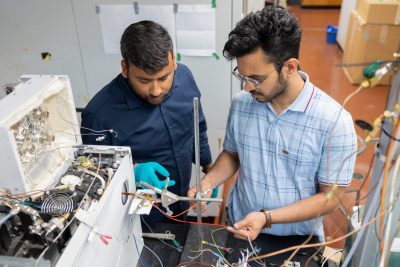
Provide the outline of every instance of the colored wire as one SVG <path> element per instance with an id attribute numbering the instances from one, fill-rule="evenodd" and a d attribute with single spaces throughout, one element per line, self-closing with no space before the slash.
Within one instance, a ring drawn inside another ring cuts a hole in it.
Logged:
<path id="1" fill-rule="evenodd" d="M 214 244 L 220 255 L 222 260 L 227 264 L 229 265 L 227 266 L 231 266 L 231 264 L 229 262 L 224 256 L 221 252 L 220 249 L 219 249 L 214 237 L 214 233 L 217 231 L 224 229 L 226 229 L 225 225 L 224 227 L 219 228 L 215 229 L 211 232 L 211 237 Z"/>
<path id="2" fill-rule="evenodd" d="M 395 145 L 395 141 L 391 140 L 389 144 L 388 151 L 386 156 L 386 160 L 384 168 L 384 176 L 381 191 L 380 210 L 383 210 L 385 207 L 387 184 L 387 182 L 389 175 L 389 171 L 390 169 L 392 156 Z M 380 239 L 381 241 L 384 233 L 384 216 L 381 217 L 380 229 L 379 234 Z M 397 136 L 397 133 L 400 127 L 400 121 L 397 121 L 393 133 L 394 136 Z M 383 247 L 383 242 L 382 244 L 380 240 L 379 243 L 379 250 L 382 255 Z M 395 179 L 395 177 L 392 178 Z"/>
<path id="3" fill-rule="evenodd" d="M 138 246 L 137 242 L 138 243 L 135 236 L 134 232 L 132 231 L 131 230 L 132 234 L 133 238 L 134 238 L 135 246 L 137 251 L 138 259 L 138 265 L 140 261 L 143 260 L 143 258 L 142 260 L 140 256 L 141 254 L 141 250 L 140 252 Z M 131 221 L 132 223 L 133 214 L 131 217 Z M 132 228 L 130 229 L 132 230 Z"/>
<path id="4" fill-rule="evenodd" d="M 152 202 L 152 206 L 159 210 L 163 215 L 172 220 L 178 222 L 190 224 L 202 225 L 217 226 L 227 227 L 227 225 L 219 224 L 203 223 L 187 221 L 174 218 L 167 214 L 163 211 L 156 205 L 153 203 Z"/>
<path id="5" fill-rule="evenodd" d="M 213 254 L 215 253 L 210 249 L 201 249 L 203 250 L 195 251 L 191 251 L 196 253 L 196 256 L 193 257 L 189 256 L 187 257 L 189 258 L 193 260 L 194 260 L 199 257 L 205 252 L 211 252 Z"/>
<path id="6" fill-rule="evenodd" d="M 161 239 L 159 238 L 157 238 L 159 241 L 168 246 L 176 250 L 181 253 L 182 253 L 183 250 L 178 248 L 178 247 L 173 246 L 167 243 Z M 150 231 L 152 233 L 154 233 L 150 226 L 149 226 L 145 220 L 141 215 L 140 217 L 143 222 L 147 227 Z"/>
<path id="7" fill-rule="evenodd" d="M 328 203 L 329 199 L 327 196 L 327 198 L 319 213 L 314 220 L 313 226 L 310 233 L 307 238 L 301 245 L 305 245 L 306 244 L 312 239 L 314 232 L 316 228 L 317 223 L 317 219 L 322 213 L 325 208 L 325 207 Z M 287 261 L 291 261 L 291 260 L 297 253 L 301 248 L 302 247 L 295 249 L 292 254 L 288 257 Z"/>
<path id="8" fill-rule="evenodd" d="M 144 244 L 142 245 L 151 252 L 158 260 L 161 266 L 162 267 L 163 267 L 162 261 L 160 259 L 156 253 L 147 246 Z"/>
<path id="9" fill-rule="evenodd" d="M 304 267 L 308 267 L 309 264 L 314 257 L 320 252 L 323 247 L 324 246 L 320 246 L 308 259 L 305 264 Z"/>
<path id="10" fill-rule="evenodd" d="M 346 191 L 346 194 L 355 192 L 357 193 L 355 201 L 355 204 L 350 203 L 350 205 L 346 207 L 341 203 L 341 205 L 343 208 L 346 216 L 345 216 L 347 220 L 339 223 L 337 228 L 335 232 L 330 235 L 331 236 L 335 236 L 343 227 L 347 222 L 347 224 L 351 223 L 351 219 L 347 212 L 348 209 L 353 206 L 359 206 L 360 202 L 363 200 L 376 190 L 379 180 L 372 186 L 370 186 L 371 190 L 368 191 L 366 195 L 360 197 L 360 194 L 363 188 L 366 184 L 366 182 L 371 172 L 373 163 L 374 163 L 375 155 L 373 155 L 370 161 L 369 168 L 363 182 L 359 188 L 357 189 L 352 189 L 348 191 Z M 360 212 L 358 212 L 358 221 L 360 221 Z M 332 218 L 335 219 L 335 217 Z"/>
<path id="11" fill-rule="evenodd" d="M 170 217 L 176 218 L 190 211 L 190 209 L 191 209 L 197 205 L 195 204 L 191 204 L 193 205 L 189 205 L 191 206 L 187 209 L 178 214 L 174 215 L 170 215 Z"/>
<path id="12" fill-rule="evenodd" d="M 253 246 L 252 242 L 249 235 L 247 233 L 247 237 L 248 243 L 249 243 L 252 250 L 252 252 L 255 256 L 259 256 L 258 255 L 256 251 Z M 257 263 L 263 266 L 265 266 L 265 265 L 262 261 L 256 260 L 255 260 Z"/>
<path id="13" fill-rule="evenodd" d="M 386 266 L 388 263 L 388 258 L 387 256 L 389 252 L 390 254 L 390 247 L 392 243 L 392 238 L 394 238 L 394 235 L 391 239 L 390 235 L 392 235 L 391 230 L 393 224 L 391 224 L 391 223 L 393 219 L 393 213 L 390 213 L 385 223 L 385 237 L 382 239 L 384 240 L 381 253 L 381 258 L 379 266 Z M 389 186 L 390 190 L 389 200 L 393 203 L 394 196 L 394 192 L 396 185 L 396 181 L 400 167 L 400 157 L 397 157 L 396 161 L 394 165 L 394 169 L 392 175 L 391 185 Z M 387 226 L 386 228 L 386 224 L 390 224 Z"/>
<path id="14" fill-rule="evenodd" d="M 381 127 L 382 132 L 386 135 L 391 139 L 395 141 L 400 142 L 400 139 L 398 139 L 393 136 L 388 132 L 387 131 L 384 127 Z"/>
<path id="15" fill-rule="evenodd" d="M 105 132 L 114 133 L 114 138 L 116 138 L 118 137 L 118 133 L 112 129 L 100 130 L 95 130 L 90 128 L 79 126 L 81 125 L 76 124 L 73 122 L 69 121 L 62 116 L 60 110 L 57 110 L 59 115 L 61 119 L 70 124 L 78 127 L 82 129 L 84 129 L 90 131 L 94 133 L 101 133 Z"/>
<path id="16" fill-rule="evenodd" d="M 327 147 L 327 164 L 326 162 L 327 177 L 329 177 L 329 155 L 330 151 L 329 149 L 331 142 L 332 137 L 332 133 L 336 126 L 346 105 L 350 100 L 353 97 L 357 94 L 364 88 L 366 88 L 362 85 L 360 85 L 357 89 L 348 95 L 342 103 L 342 107 L 339 111 L 339 113 L 332 127 L 329 132 L 328 142 Z M 303 243 L 302 245 L 304 245 L 310 241 L 312 237 L 317 225 L 317 221 L 318 217 L 320 217 L 324 210 L 330 198 L 328 195 L 330 193 L 336 196 L 337 197 L 335 193 L 335 187 L 337 188 L 338 181 L 339 179 L 339 175 L 343 167 L 345 162 L 352 157 L 354 153 L 352 153 L 344 159 L 337 173 L 336 181 L 335 182 L 332 186 L 332 190 L 326 194 L 328 197 L 321 209 L 320 211 L 314 220 L 313 226 L 308 237 Z M 287 260 L 290 261 L 295 255 L 299 250 L 301 248 L 298 248 L 291 254 Z M 340 197 L 337 198 L 340 199 Z"/>
<path id="17" fill-rule="evenodd" d="M 329 167 L 329 161 L 330 163 L 329 157 L 330 151 L 329 149 L 331 145 L 332 133 L 336 126 L 340 118 L 345 106 L 349 100 L 363 89 L 365 87 L 362 85 L 360 85 L 357 89 L 348 95 L 342 103 L 342 107 L 339 111 L 339 113 L 332 127 L 329 132 L 328 138 L 327 149 L 326 151 L 327 155 L 326 160 L 326 165 L 327 177 L 330 177 L 329 172 L 330 168 Z M 339 176 L 338 174 L 335 184 L 339 183 L 338 182 L 338 178 Z M 342 165 L 344 165 L 344 161 L 345 162 L 343 159 Z"/>
<path id="18" fill-rule="evenodd" d="M 300 248 L 307 248 L 319 246 L 324 246 L 337 242 L 346 238 L 347 237 L 352 235 L 357 232 L 373 223 L 377 220 L 379 219 L 379 217 L 389 211 L 397 200 L 399 196 L 400 191 L 399 189 L 396 195 L 396 199 L 393 200 L 393 202 L 389 203 L 388 207 L 375 217 L 366 223 L 360 226 L 359 228 L 352 231 L 340 237 L 330 241 L 323 242 L 310 244 L 293 246 L 288 248 L 273 252 L 258 256 L 259 257 L 253 257 L 248 261 L 253 261 L 258 259 L 262 259 L 270 257 L 277 255 Z"/>
<path id="19" fill-rule="evenodd" d="M 79 221 L 83 224 L 89 228 L 95 235 L 99 237 L 102 242 L 106 245 L 108 245 L 110 239 L 111 241 L 112 237 L 113 236 L 109 235 L 101 234 L 101 233 L 97 231 L 94 227 L 88 224 L 82 220 L 83 221 Z"/>
<path id="20" fill-rule="evenodd" d="M 339 249 L 335 251 L 325 258 L 326 259 L 322 262 L 321 267 L 323 267 L 328 260 L 333 256 L 339 252 L 342 252 L 343 250 L 344 249 Z"/>

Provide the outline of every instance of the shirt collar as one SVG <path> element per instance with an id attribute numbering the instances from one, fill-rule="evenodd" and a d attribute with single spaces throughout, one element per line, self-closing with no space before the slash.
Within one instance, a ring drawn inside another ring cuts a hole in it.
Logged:
<path id="1" fill-rule="evenodd" d="M 146 104 L 148 103 L 142 100 L 132 91 L 126 78 L 124 78 L 121 73 L 118 78 L 120 86 L 123 90 L 125 95 L 126 102 L 130 110 L 134 109 Z M 174 88 L 178 87 L 179 83 L 179 79 L 178 68 L 175 70 L 173 82 L 171 89 L 168 94 L 165 98 L 163 102 L 161 104 L 165 102 L 173 92 Z"/>
<path id="2" fill-rule="evenodd" d="M 293 103 L 286 109 L 289 110 L 300 112 L 306 112 L 314 94 L 315 89 L 313 84 L 309 81 L 309 78 L 307 74 L 303 72 L 299 71 L 299 73 L 301 77 L 305 82 L 304 86 L 300 93 Z"/>

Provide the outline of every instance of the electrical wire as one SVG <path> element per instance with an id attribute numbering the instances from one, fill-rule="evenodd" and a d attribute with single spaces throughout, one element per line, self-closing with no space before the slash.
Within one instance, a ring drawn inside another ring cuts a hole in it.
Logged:
<path id="1" fill-rule="evenodd" d="M 215 240 L 214 235 L 215 232 L 223 229 L 226 229 L 225 225 L 224 227 L 222 227 L 215 229 L 211 232 L 211 238 L 216 248 L 219 253 L 222 260 L 229 266 L 231 266 L 231 265 L 227 259 L 225 258 L 223 254 L 218 247 L 218 246 Z"/>
<path id="2" fill-rule="evenodd" d="M 141 254 L 141 250 L 140 252 L 138 246 L 137 242 L 138 243 L 135 236 L 134 232 L 132 231 L 131 230 L 132 234 L 133 238 L 134 238 L 135 246 L 137 251 L 138 259 L 138 265 L 140 261 L 143 260 L 143 258 L 142 260 L 140 256 Z M 131 222 L 131 228 L 133 224 L 132 225 L 133 216 L 133 214 L 130 218 Z M 132 228 L 130 229 L 132 230 Z"/>
<path id="3" fill-rule="evenodd" d="M 307 238 L 302 244 L 303 245 L 307 244 L 312 238 L 317 224 L 317 218 L 321 216 L 321 215 L 328 203 L 331 197 L 336 196 L 339 200 L 339 197 L 335 194 L 334 185 L 332 185 L 332 190 L 326 194 L 327 198 L 319 212 L 314 220 L 313 226 Z M 300 249 L 300 248 L 296 249 L 295 249 L 292 254 L 288 257 L 287 261 L 291 261 L 292 259 L 297 253 Z M 328 195 L 331 191 L 333 193 L 329 195 Z"/>
<path id="4" fill-rule="evenodd" d="M 331 142 L 333 130 L 335 129 L 343 111 L 345 106 L 350 100 L 353 97 L 357 94 L 364 88 L 366 88 L 362 85 L 361 84 L 358 88 L 347 96 L 341 105 L 342 107 L 339 111 L 339 113 L 332 127 L 329 132 L 327 148 L 327 152 L 326 150 L 327 155 L 326 159 L 327 159 L 326 167 L 327 173 L 327 177 L 329 177 L 329 161 L 330 163 L 329 158 L 330 151 L 329 149 Z M 315 230 L 317 225 L 317 221 L 318 217 L 322 214 L 329 200 L 329 196 L 318 214 L 314 220 L 313 226 L 308 237 L 303 243 L 303 245 L 309 242 L 311 239 Z M 326 194 L 328 195 L 331 191 L 335 195 L 334 188 L 338 186 L 337 185 L 339 177 L 339 175 L 346 161 L 352 157 L 354 153 L 352 153 L 344 159 L 337 173 L 336 181 L 335 182 L 332 186 L 332 190 Z M 297 249 L 291 254 L 287 260 L 290 261 L 295 255 L 298 251 L 300 249 Z"/>
<path id="5" fill-rule="evenodd" d="M 174 218 L 167 214 L 163 211 L 156 205 L 153 203 L 152 202 L 152 206 L 159 210 L 163 215 L 172 220 L 178 222 L 190 224 L 205 225 L 214 226 L 218 226 L 227 227 L 227 225 L 219 224 L 203 223 L 187 221 Z"/>
<path id="6" fill-rule="evenodd" d="M 394 150 L 395 142 L 394 140 L 391 140 L 389 144 L 388 151 L 386 156 L 386 160 L 384 168 L 384 176 L 381 191 L 380 210 L 383 210 L 385 206 L 386 196 L 387 185 L 387 181 L 389 176 L 389 171 L 391 164 L 392 155 Z M 379 234 L 380 239 L 381 241 L 383 236 L 384 230 L 384 225 L 383 220 L 384 222 L 384 217 L 381 217 L 380 229 Z M 397 121 L 396 125 L 395 125 L 393 133 L 394 133 L 394 136 L 397 136 L 397 133 L 400 127 L 400 121 Z M 379 250 L 381 254 L 383 250 L 383 246 L 381 242 L 380 242 Z"/>
<path id="7" fill-rule="evenodd" d="M 112 237 L 111 235 L 102 234 L 99 232 L 92 226 L 88 224 L 85 221 L 81 220 L 83 221 L 79 221 L 86 226 L 97 236 L 98 236 L 101 241 L 106 245 L 108 245 L 109 241 L 110 239 L 111 241 Z"/>
<path id="8" fill-rule="evenodd" d="M 388 215 L 387 223 L 388 221 L 389 225 L 389 226 L 385 228 L 385 235 L 384 242 L 381 253 L 381 258 L 379 266 L 384 266 L 387 261 L 386 257 L 389 252 L 389 242 L 391 231 L 392 224 L 389 223 L 392 221 L 393 212 Z M 398 156 L 396 160 L 394 169 L 392 175 L 392 179 L 390 187 L 390 191 L 389 200 L 391 202 L 393 202 L 394 196 L 394 187 L 395 189 L 396 179 L 399 171 L 400 165 L 400 157 Z"/>
<path id="9" fill-rule="evenodd" d="M 168 246 L 176 250 L 181 253 L 183 252 L 183 249 L 181 248 L 176 247 L 169 244 L 162 240 L 163 239 L 157 238 L 159 241 Z M 141 215 L 140 217 L 143 222 L 147 227 L 150 231 L 152 233 L 154 233 L 150 226 L 149 226 L 145 220 Z"/>
<path id="10" fill-rule="evenodd" d="M 262 259 L 270 257 L 277 255 L 300 248 L 307 248 L 319 246 L 325 246 L 339 241 L 344 239 L 349 236 L 350 236 L 373 223 L 377 220 L 378 220 L 381 215 L 384 214 L 390 210 L 396 202 L 399 196 L 400 190 L 400 188 L 397 192 L 396 197 L 388 206 L 385 210 L 381 211 L 380 214 L 372 219 L 366 223 L 361 225 L 360 228 L 354 230 L 342 236 L 330 241 L 328 241 L 317 243 L 302 245 L 293 246 L 288 248 L 273 252 L 258 256 L 259 257 L 253 257 L 248 261 L 253 261 L 258 259 Z"/>
<path id="11" fill-rule="evenodd" d="M 326 259 L 322 262 L 321 267 L 323 267 L 328 260 L 333 256 L 338 253 L 343 251 L 343 249 L 339 249 L 335 251 L 325 258 Z"/>
<path id="12" fill-rule="evenodd" d="M 104 134 L 98 133 L 84 133 L 78 134 L 70 133 L 63 131 L 57 130 L 59 131 L 54 131 L 57 132 L 58 132 L 70 135 L 75 137 L 80 136 L 86 135 L 101 136 L 105 138 L 106 136 Z"/>
<path id="13" fill-rule="evenodd" d="M 55 238 L 52 242 L 53 243 L 54 243 L 61 237 L 64 232 L 74 220 L 76 218 L 76 214 L 74 214 L 70 221 L 69 221 Z M 83 204 L 91 188 L 96 180 L 97 179 L 93 179 L 86 192 L 76 210 L 79 210 Z M 44 255 L 50 247 L 51 246 L 47 246 L 42 252 L 37 259 L 34 265 L 34 267 L 36 267 L 39 261 Z M 97 174 L 98 174 L 100 167 L 101 157 L 101 153 L 99 153 L 99 164 L 97 170 Z"/>
<path id="14" fill-rule="evenodd" d="M 190 209 L 191 209 L 197 205 L 195 204 L 191 204 L 193 205 L 189 205 L 191 206 L 187 209 L 178 214 L 174 215 L 170 215 L 170 217 L 176 218 L 190 211 Z"/>
<path id="15" fill-rule="evenodd" d="M 333 131 L 336 127 L 339 120 L 346 104 L 350 101 L 350 99 L 360 92 L 362 89 L 366 87 L 365 84 L 361 84 L 357 89 L 348 95 L 342 103 L 341 108 L 333 125 L 329 132 L 328 136 L 328 140 L 326 152 L 327 153 L 326 162 L 326 167 L 327 177 L 329 177 L 329 169 L 330 171 L 329 165 L 330 159 L 329 161 L 329 156 L 330 152 L 329 148 L 331 145 L 332 135 Z M 328 197 L 326 201 L 318 214 L 314 220 L 313 226 L 308 237 L 303 243 L 303 245 L 309 242 L 311 239 L 315 230 L 317 225 L 317 221 L 318 217 L 322 214 L 330 198 Z M 354 153 L 352 153 L 343 160 L 341 165 L 337 173 L 336 181 L 335 182 L 332 186 L 332 190 L 331 191 L 327 193 L 327 195 L 332 192 L 336 196 L 334 188 L 337 187 L 338 182 L 339 178 L 339 175 L 346 161 L 352 157 Z M 295 255 L 299 250 L 300 249 L 296 249 L 289 257 L 287 260 L 290 261 Z"/>
<path id="16" fill-rule="evenodd" d="M 193 251 L 191 252 L 196 252 L 197 254 L 197 255 L 193 257 L 189 256 L 187 257 L 193 260 L 197 259 L 199 257 L 205 252 L 211 252 L 214 256 L 215 254 L 215 252 L 210 249 L 204 249 L 197 251 Z M 219 255 L 215 255 L 219 258 L 221 257 Z"/>
<path id="17" fill-rule="evenodd" d="M 59 115 L 61 119 L 70 124 L 78 127 L 82 129 L 84 129 L 90 131 L 94 133 L 103 133 L 105 132 L 114 133 L 114 138 L 116 138 L 118 137 L 118 133 L 112 129 L 100 130 L 95 130 L 90 128 L 79 126 L 81 125 L 76 124 L 73 122 L 69 121 L 62 116 L 60 110 L 57 110 Z"/>
<path id="18" fill-rule="evenodd" d="M 342 265 L 342 267 L 346 267 L 349 263 L 359 244 L 365 231 L 365 228 L 359 228 L 360 231 L 353 243 L 351 248 L 346 257 Z M 365 213 L 364 220 L 365 221 L 369 222 L 372 216 L 373 211 L 374 207 L 374 203 L 376 203 L 376 201 L 379 195 L 378 194 L 379 191 L 375 190 L 374 191 L 372 197 L 371 205 L 366 209 Z M 382 179 L 378 179 L 378 182 L 377 187 L 381 186 Z"/>
<path id="19" fill-rule="evenodd" d="M 101 184 L 101 188 L 104 189 L 105 187 L 105 182 L 104 178 L 99 175 L 97 171 L 97 173 L 95 173 L 85 168 L 78 168 L 78 170 L 79 170 L 98 179 L 100 180 Z M 100 164 L 100 159 L 99 161 L 99 166 Z"/>
<path id="20" fill-rule="evenodd" d="M 319 250 L 317 250 L 309 257 L 305 263 L 304 267 L 308 267 L 309 264 L 314 257 L 322 250 L 323 246 L 321 246 L 317 249 Z"/>
<path id="21" fill-rule="evenodd" d="M 129 220 L 128 233 L 131 233 L 134 239 L 135 245 L 137 251 L 138 259 L 140 258 L 140 254 L 139 250 L 137 246 L 137 242 L 135 236 L 134 236 L 134 232 L 132 228 L 133 224 L 133 215 L 131 216 L 129 216 Z M 125 250 L 125 246 L 129 240 L 131 235 L 129 234 L 128 235 L 126 240 L 124 244 L 122 239 L 117 237 L 116 240 L 122 243 L 121 247 L 120 252 L 115 266 L 118 267 L 119 265 L 120 259 L 123 254 L 124 250 Z M 123 229 L 125 225 L 125 222 L 122 227 L 121 225 L 121 229 Z"/>
<path id="22" fill-rule="evenodd" d="M 224 225 L 216 224 L 203 223 L 193 222 L 181 220 L 175 218 L 170 216 L 161 210 L 158 206 L 153 203 L 152 202 L 153 207 L 154 207 L 157 209 L 164 215 L 172 220 L 179 222 L 191 224 L 197 224 L 215 226 L 223 226 L 220 228 L 216 229 L 212 231 L 211 236 L 215 245 L 216 245 L 213 235 L 214 232 L 219 230 L 224 229 L 228 226 Z M 229 265 L 227 266 L 231 266 L 228 261 L 224 258 L 223 254 L 220 252 L 218 248 L 217 248 L 220 254 L 220 257 Z M 152 231 L 149 226 L 145 223 L 149 228 L 151 232 Z M 145 222 L 144 219 L 143 221 Z"/>
<path id="23" fill-rule="evenodd" d="M 360 198 L 360 193 L 362 189 L 365 185 L 368 178 L 372 169 L 372 167 L 375 157 L 374 153 L 371 159 L 368 170 L 363 182 L 359 188 L 357 189 L 346 190 L 345 194 L 356 192 L 357 194 L 356 196 L 355 205 L 358 206 L 360 201 L 361 201 L 366 198 L 369 194 L 373 192 L 376 188 L 377 183 L 373 186 L 371 190 L 364 196 Z M 347 210 L 355 204 L 351 204 L 347 207 L 346 208 L 339 197 L 339 204 L 343 209 L 344 214 L 345 212 L 345 218 L 349 221 L 347 222 L 351 222 L 352 221 L 348 218 L 351 218 L 347 212 Z M 337 229 L 332 235 L 333 236 L 343 227 L 345 222 L 340 224 L 340 225 Z M 358 213 L 358 216 L 360 216 L 360 213 Z M 358 218 L 358 221 L 360 221 L 360 218 Z"/>
<path id="24" fill-rule="evenodd" d="M 158 260 L 161 266 L 162 267 L 163 267 L 162 261 L 160 259 L 156 253 L 147 246 L 144 244 L 142 245 L 151 252 Z"/>
<path id="25" fill-rule="evenodd" d="M 252 242 L 249 235 L 247 233 L 247 240 L 252 250 L 253 255 L 258 256 L 258 255 L 254 247 L 253 246 Z M 262 262 L 258 260 L 256 260 L 254 261 L 262 266 L 264 266 L 266 265 Z"/>
<path id="26" fill-rule="evenodd" d="M 327 147 L 326 153 L 327 153 L 326 167 L 327 177 L 330 177 L 329 172 L 330 168 L 329 167 L 329 156 L 330 152 L 329 148 L 331 147 L 332 134 L 334 129 L 335 129 L 343 111 L 346 105 L 350 100 L 353 97 L 361 91 L 365 87 L 362 83 L 357 89 L 348 95 L 342 103 L 341 108 L 339 111 L 339 113 L 332 127 L 329 132 Z M 335 184 L 337 184 L 339 175 L 337 178 Z"/>
<path id="27" fill-rule="evenodd" d="M 384 127 L 381 126 L 381 128 L 382 132 L 386 135 L 391 139 L 395 141 L 400 142 L 400 139 L 398 139 L 393 136 L 388 132 L 387 131 Z"/>
<path id="28" fill-rule="evenodd" d="M 39 153 L 32 155 L 34 156 L 38 156 L 44 153 L 46 153 L 61 149 L 66 148 L 73 148 L 80 147 L 80 145 L 71 145 L 69 146 L 59 146 L 52 149 L 43 151 Z"/>

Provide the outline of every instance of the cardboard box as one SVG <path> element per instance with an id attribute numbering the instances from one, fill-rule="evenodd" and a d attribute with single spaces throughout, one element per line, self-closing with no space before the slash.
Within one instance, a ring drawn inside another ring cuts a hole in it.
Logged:
<path id="1" fill-rule="evenodd" d="M 356 9 L 360 16 L 368 23 L 385 24 L 389 24 L 400 25 L 400 0 L 358 0 Z"/>
<path id="2" fill-rule="evenodd" d="M 400 45 L 400 26 L 394 25 L 368 24 L 361 17 L 356 10 L 353 10 L 350 17 L 349 26 L 347 34 L 345 47 L 343 55 L 343 64 L 353 64 L 369 62 L 373 62 L 379 59 L 384 61 L 387 60 L 394 60 L 393 54 L 396 52 Z M 345 73 L 353 84 L 358 84 L 365 80 L 362 73 L 365 66 L 355 66 L 351 67 L 344 67 Z M 379 84 L 389 84 L 390 80 L 389 76 L 385 75 Z"/>

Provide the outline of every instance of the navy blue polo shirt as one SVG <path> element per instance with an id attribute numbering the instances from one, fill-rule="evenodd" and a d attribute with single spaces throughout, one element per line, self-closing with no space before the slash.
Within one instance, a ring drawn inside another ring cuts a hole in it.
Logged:
<path id="1" fill-rule="evenodd" d="M 176 181 L 176 185 L 167 189 L 178 195 L 186 195 L 190 182 L 192 162 L 194 162 L 193 97 L 200 97 L 200 92 L 190 71 L 185 65 L 178 64 L 174 77 L 172 88 L 162 103 L 158 105 L 152 105 L 138 98 L 131 89 L 126 79 L 120 74 L 93 97 L 82 113 L 82 138 L 84 144 L 120 146 L 131 146 L 133 161 L 138 163 L 154 161 L 165 167 L 170 173 L 170 178 Z M 200 131 L 200 162 L 203 167 L 211 162 L 211 156 L 206 133 L 207 126 L 200 103 L 199 107 Z M 114 133 L 107 132 L 97 133 L 84 128 L 88 128 L 98 131 L 113 129 Z M 188 205 L 174 205 L 176 211 L 182 210 Z"/>

